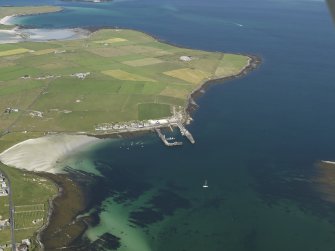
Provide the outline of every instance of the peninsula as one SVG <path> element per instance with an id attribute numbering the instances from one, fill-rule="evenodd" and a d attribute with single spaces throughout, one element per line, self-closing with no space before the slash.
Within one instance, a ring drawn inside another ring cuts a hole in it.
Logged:
<path id="1" fill-rule="evenodd" d="M 62 155 L 72 149 L 96 141 L 86 135 L 95 136 L 150 130 L 174 126 L 179 127 L 182 133 L 188 133 L 184 126 L 191 121 L 190 108 L 194 103 L 193 96 L 201 91 L 207 83 L 221 79 L 226 79 L 242 75 L 255 67 L 258 62 L 256 57 L 218 52 L 209 52 L 178 47 L 163 42 L 142 32 L 124 29 L 100 29 L 80 38 L 71 40 L 53 40 L 34 43 L 26 33 L 23 42 L 0 45 L 0 170 L 7 174 L 13 185 L 14 204 L 26 206 L 24 212 L 29 211 L 27 218 L 19 220 L 24 232 L 17 235 L 16 241 L 35 239 L 34 245 L 39 245 L 35 233 L 48 221 L 49 199 L 58 193 L 52 182 L 33 173 L 10 168 L 11 166 L 37 172 L 48 172 L 55 173 L 53 169 L 44 165 L 51 165 Z M 8 22 L 12 16 L 60 11 L 59 7 L 41 6 L 43 7 L 0 7 L 0 29 L 12 29 Z M 40 143 L 40 150 L 46 146 L 64 150 L 54 155 L 52 161 L 43 161 L 50 156 L 42 154 L 37 162 L 27 162 L 26 156 L 36 158 L 35 151 Z M 5 241 L 6 248 L 10 247 L 10 231 L 0 230 L 0 239 Z M 9 217 L 5 209 L 0 207 L 0 219 Z M 62 140 L 57 142 L 54 136 L 36 139 L 43 136 L 62 134 Z M 35 196 L 34 204 L 30 205 L 23 197 Z M 20 189 L 19 184 L 24 184 L 24 189 Z M 15 207 L 18 214 L 20 207 Z M 63 136 L 71 133 L 71 137 Z"/>

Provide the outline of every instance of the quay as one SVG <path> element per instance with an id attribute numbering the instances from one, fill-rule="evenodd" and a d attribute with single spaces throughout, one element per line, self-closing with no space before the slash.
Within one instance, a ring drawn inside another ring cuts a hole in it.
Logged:
<path id="1" fill-rule="evenodd" d="M 173 116 L 156 120 L 150 119 L 152 120 L 135 121 L 120 123 L 105 123 L 99 124 L 95 126 L 95 130 L 97 133 L 97 135 L 105 134 L 122 133 L 128 133 L 142 131 L 155 131 L 167 147 L 168 146 L 177 146 L 182 145 L 182 142 L 174 142 L 172 143 L 167 140 L 164 134 L 161 133 L 161 128 L 170 128 L 171 131 L 173 131 L 173 128 L 178 127 L 182 136 L 184 136 L 193 144 L 195 144 L 195 141 L 191 133 L 187 130 L 183 124 L 186 116 L 183 111 L 177 111 L 174 107 L 173 112 Z"/>
<path id="2" fill-rule="evenodd" d="M 188 138 L 191 143 L 194 144 L 195 142 L 195 141 L 192 135 L 183 125 L 179 120 L 177 123 L 177 125 L 179 128 L 182 135 Z"/>
<path id="3" fill-rule="evenodd" d="M 159 128 L 155 128 L 155 130 L 158 135 L 165 145 L 170 147 L 173 146 L 179 146 L 183 144 L 182 142 L 174 142 L 172 143 L 167 140 L 165 135 L 163 134 Z"/>

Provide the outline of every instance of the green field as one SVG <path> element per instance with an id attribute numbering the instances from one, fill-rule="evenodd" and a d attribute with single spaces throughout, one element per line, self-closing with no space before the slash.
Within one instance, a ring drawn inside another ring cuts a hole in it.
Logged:
<path id="1" fill-rule="evenodd" d="M 11 179 L 14 208 L 15 230 L 15 238 L 16 242 L 20 242 L 23 239 L 32 239 L 36 231 L 46 222 L 46 218 L 49 207 L 49 199 L 57 193 L 57 187 L 49 180 L 31 173 L 24 172 L 20 170 L 8 167 L 0 162 L 0 171 L 4 171 Z M 6 218 L 9 218 L 9 214 L 8 197 L 0 197 L 0 215 Z M 0 244 L 10 243 L 10 230 L 8 229 L 0 231 Z M 37 244 L 33 243 L 33 248 Z"/>
<path id="2" fill-rule="evenodd" d="M 171 113 L 170 106 L 165 104 L 158 104 L 152 103 L 148 103 L 146 104 L 141 104 L 138 106 L 139 112 L 139 119 L 142 120 L 154 119 L 158 119 L 162 117 L 167 114 L 170 115 L 171 115 Z"/>
<path id="3" fill-rule="evenodd" d="M 4 111 L 8 107 L 20 109 L 9 114 L 0 113 L 0 130 L 8 130 L 12 132 L 52 132 L 93 132 L 96 125 L 103 123 L 123 122 L 138 120 L 163 118 L 171 115 L 172 106 L 187 106 L 189 94 L 205 82 L 209 80 L 238 74 L 248 63 L 249 57 L 244 56 L 179 48 L 174 46 L 162 43 L 143 33 L 130 30 L 118 30 L 106 29 L 92 33 L 90 37 L 83 39 L 71 41 L 54 41 L 41 43 L 25 42 L 14 44 L 0 45 L 0 111 Z M 43 117 L 32 116 L 31 111 L 42 111 Z M 78 73 L 89 73 L 82 79 L 76 77 Z M 192 60 L 188 61 L 180 60 L 181 56 L 187 56 Z"/>

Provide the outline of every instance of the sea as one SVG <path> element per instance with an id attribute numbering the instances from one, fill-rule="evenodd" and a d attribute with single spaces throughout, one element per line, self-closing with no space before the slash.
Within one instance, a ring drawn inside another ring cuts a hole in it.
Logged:
<path id="1" fill-rule="evenodd" d="M 59 163 L 65 167 L 91 173 L 89 205 L 85 213 L 95 215 L 96 220 L 81 236 L 82 240 L 89 240 L 92 250 L 151 251 L 326 251 L 335 250 L 335 176 L 331 169 L 322 167 L 320 160 L 335 160 L 335 27 L 325 1 L 311 0 L 119 0 L 101 3 L 86 3 L 75 1 L 41 0 L 1 0 L 1 5 L 53 4 L 66 7 L 63 12 L 16 18 L 15 22 L 22 25 L 39 28 L 104 27 L 115 27 L 141 30 L 170 43 L 185 47 L 211 51 L 250 54 L 260 57 L 262 62 L 258 69 L 241 78 L 212 84 L 196 101 L 199 106 L 192 114 L 194 121 L 187 127 L 195 138 L 196 144 L 192 145 L 175 132 L 168 134 L 184 141 L 184 146 L 172 148 L 165 147 L 155 134 L 148 134 L 118 139 L 105 140 L 100 144 L 67 157 Z M 208 188 L 202 187 L 207 180 Z"/>

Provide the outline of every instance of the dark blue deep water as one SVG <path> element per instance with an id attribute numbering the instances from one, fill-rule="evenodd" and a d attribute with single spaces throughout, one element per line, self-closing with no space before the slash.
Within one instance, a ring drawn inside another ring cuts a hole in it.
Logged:
<path id="1" fill-rule="evenodd" d="M 38 27 L 90 27 L 113 26 L 142 30 L 169 42 L 183 46 L 206 50 L 253 54 L 261 57 L 263 62 L 260 68 L 243 78 L 213 85 L 197 101 L 200 107 L 193 115 L 195 121 L 188 127 L 198 142 L 194 145 L 186 144 L 181 148 L 167 149 L 153 134 L 106 144 L 74 157 L 78 159 L 89 159 L 93 168 L 98 169 L 102 175 L 93 186 L 95 193 L 91 207 L 98 210 L 99 223 L 88 230 L 84 237 L 93 241 L 107 233 L 122 238 L 119 250 L 138 251 L 253 251 L 284 250 L 288 251 L 313 250 L 326 251 L 335 250 L 335 191 L 333 174 L 318 165 L 319 160 L 335 160 L 335 62 L 335 29 L 324 1 L 308 0 L 148 0 L 116 1 L 100 4 L 54 1 L 27 1 L 36 4 L 53 4 L 65 6 L 65 12 L 21 18 L 17 22 Z M 206 178 L 210 187 L 206 190 L 201 187 Z M 12 1 L 2 0 L 0 4 L 13 4 Z M 14 2 L 27 5 L 26 0 Z"/>

